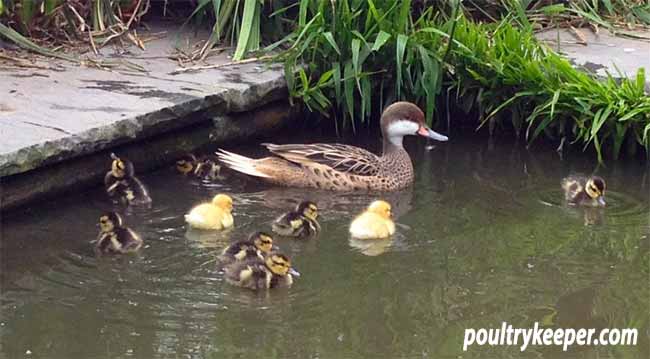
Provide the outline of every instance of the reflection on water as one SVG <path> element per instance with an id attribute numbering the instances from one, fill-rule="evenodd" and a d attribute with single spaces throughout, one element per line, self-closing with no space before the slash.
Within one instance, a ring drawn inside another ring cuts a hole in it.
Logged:
<path id="1" fill-rule="evenodd" d="M 592 173 L 593 160 L 587 158 L 559 161 L 553 152 L 530 153 L 505 145 L 490 148 L 476 143 L 444 143 L 427 152 L 423 143 L 407 142 L 416 162 L 416 184 L 411 190 L 383 195 L 393 206 L 398 232 L 391 240 L 366 242 L 348 238 L 348 223 L 379 195 L 276 188 L 230 176 L 221 183 L 207 184 L 184 178 L 166 169 L 143 176 L 155 201 L 151 210 L 126 212 L 124 220 L 146 240 L 139 255 L 96 259 L 90 242 L 96 238 L 98 214 L 111 208 L 99 187 L 81 195 L 65 196 L 2 218 L 2 304 L 0 357 L 14 358 L 27 356 L 50 358 L 131 357 L 276 357 L 280 358 L 397 357 L 465 358 L 472 357 L 564 357 L 568 354 L 551 348 L 534 347 L 521 354 L 518 348 L 472 347 L 469 353 L 461 352 L 464 328 L 500 327 L 502 320 L 519 327 L 530 327 L 535 320 L 548 327 L 639 327 L 639 346 L 580 348 L 569 353 L 584 358 L 645 358 L 649 357 L 650 228 L 648 171 L 642 165 L 617 163 L 598 171 L 608 182 L 608 208 L 600 210 L 574 208 L 563 205 L 559 179 L 572 172 Z M 215 256 L 229 242 L 246 238 L 251 231 L 269 229 L 273 220 L 305 198 L 317 202 L 321 215 L 322 235 L 309 241 L 277 240 L 279 246 L 290 255 L 295 266 L 302 274 L 293 287 L 259 294 L 226 285 L 215 265 Z M 188 209 L 220 192 L 233 194 L 235 229 L 221 233 L 187 230 L 182 217 Z M 256 151 L 253 147 L 236 150 Z"/>

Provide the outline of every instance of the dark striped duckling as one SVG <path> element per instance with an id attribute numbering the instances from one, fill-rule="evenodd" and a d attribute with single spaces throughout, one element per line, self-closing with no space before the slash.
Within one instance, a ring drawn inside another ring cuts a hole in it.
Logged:
<path id="1" fill-rule="evenodd" d="M 120 215 L 115 212 L 109 212 L 102 215 L 99 219 L 100 232 L 95 247 L 95 252 L 97 255 L 108 254 L 122 254 L 136 252 L 141 248 L 143 241 L 138 234 L 124 225 L 123 221 Z"/>
<path id="2" fill-rule="evenodd" d="M 295 210 L 285 214 L 276 219 L 272 225 L 272 231 L 277 234 L 285 237 L 304 238 L 316 235 L 320 230 L 320 226 L 317 220 L 318 214 L 318 209 L 315 203 L 308 201 L 302 201 L 295 209 Z"/>
<path id="3" fill-rule="evenodd" d="M 212 181 L 220 177 L 219 175 L 221 167 L 217 164 L 218 160 L 215 155 L 206 155 L 198 157 L 190 153 L 184 155 L 176 161 L 176 170 L 183 175 L 195 177 L 202 180 Z"/>
<path id="4" fill-rule="evenodd" d="M 273 245 L 273 238 L 268 234 L 264 232 L 256 232 L 251 234 L 247 240 L 238 241 L 225 248 L 219 257 L 219 261 L 222 266 L 229 265 L 236 262 L 248 261 L 258 259 L 262 260 L 270 253 L 272 249 L 276 249 Z"/>
<path id="5" fill-rule="evenodd" d="M 264 259 L 256 259 L 244 262 L 236 262 L 225 268 L 225 278 L 227 282 L 233 285 L 254 290 L 266 289 L 280 287 L 290 287 L 293 283 L 293 276 L 297 277 L 301 275 L 292 268 L 290 259 L 285 255 L 278 253 L 272 253 Z"/>
<path id="6" fill-rule="evenodd" d="M 106 192 L 114 202 L 129 205 L 133 205 L 150 204 L 152 201 L 147 189 L 144 185 L 135 175 L 133 163 L 127 159 L 123 159 L 111 153 L 112 162 L 110 171 L 106 173 L 104 181 Z"/>
<path id="7" fill-rule="evenodd" d="M 561 185 L 565 195 L 565 199 L 569 205 L 592 207 L 604 207 L 606 204 L 604 197 L 606 188 L 605 182 L 603 178 L 596 176 L 586 177 L 588 176 L 575 175 L 566 177 L 562 180 Z"/>

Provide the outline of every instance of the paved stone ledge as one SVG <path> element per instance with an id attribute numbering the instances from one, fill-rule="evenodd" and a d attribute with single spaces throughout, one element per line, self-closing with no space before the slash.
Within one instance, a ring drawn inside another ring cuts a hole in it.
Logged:
<path id="1" fill-rule="evenodd" d="M 576 35 L 565 29 L 560 29 L 559 34 L 560 43 L 559 50 L 565 56 L 578 68 L 594 73 L 601 77 L 606 77 L 608 72 L 615 78 L 625 77 L 632 78 L 636 75 L 638 70 L 643 67 L 646 71 L 646 90 L 650 93 L 650 41 L 646 40 L 612 35 L 608 31 L 603 29 L 597 34 L 587 28 L 579 29 L 584 39 L 579 39 Z M 541 40 L 557 51 L 558 30 L 552 29 L 536 34 L 537 38 Z M 650 30 L 634 32 L 642 38 L 650 39 Z M 585 40 L 586 44 L 580 44 L 581 40 Z"/>
<path id="2" fill-rule="evenodd" d="M 191 150 L 210 141 L 214 142 L 254 135 L 276 128 L 290 120 L 287 95 L 282 65 L 256 62 L 173 74 L 179 63 L 169 58 L 176 46 L 196 44 L 208 34 L 181 33 L 178 28 L 167 29 L 164 36 L 146 43 L 145 51 L 130 46 L 125 54 L 121 48 L 104 47 L 99 59 L 122 62 L 121 66 L 108 70 L 81 66 L 63 61 L 40 58 L 37 64 L 51 69 L 10 66 L 12 62 L 0 63 L 0 179 L 2 183 L 2 209 L 27 202 L 51 191 L 60 191 L 74 184 L 88 182 L 98 175 L 86 165 L 76 165 L 63 172 L 60 165 L 73 164 L 76 159 L 88 165 L 93 154 L 106 155 L 115 147 L 133 145 L 145 149 L 155 142 L 159 153 L 171 154 L 169 145 Z M 226 54 L 210 55 L 201 65 L 217 65 L 232 62 Z M 60 171 L 63 177 L 43 184 L 36 182 L 44 179 L 43 172 L 55 177 Z M 143 67 L 147 72 L 128 71 L 126 62 Z M 80 178 L 72 180 L 82 169 L 91 173 L 78 174 Z M 268 121 L 259 120 L 267 115 L 265 111 L 270 111 Z M 105 173 L 105 158 L 99 168 Z M 160 164 L 160 159 L 152 162 L 150 158 L 147 163 Z M 31 192 L 27 186 L 35 187 Z"/>
<path id="3" fill-rule="evenodd" d="M 124 72 L 126 65 L 112 71 L 79 66 L 61 61 L 48 61 L 47 65 L 59 67 L 61 71 L 11 67 L 0 64 L 0 155 L 0 177 L 20 173 L 49 164 L 101 150 L 105 148 L 191 125 L 205 117 L 250 110 L 275 100 L 286 98 L 286 86 L 281 65 L 251 63 L 171 75 L 178 66 L 177 62 L 168 58 L 176 44 L 183 43 L 183 37 L 177 38 L 179 29 L 170 29 L 166 37 L 147 43 L 146 51 L 130 48 L 131 54 L 116 57 L 107 46 L 103 60 L 121 59 L 143 67 L 148 73 Z M 209 56 L 206 62 L 210 64 L 223 64 L 231 61 L 226 55 Z M 193 44 L 200 40 L 187 34 Z"/>

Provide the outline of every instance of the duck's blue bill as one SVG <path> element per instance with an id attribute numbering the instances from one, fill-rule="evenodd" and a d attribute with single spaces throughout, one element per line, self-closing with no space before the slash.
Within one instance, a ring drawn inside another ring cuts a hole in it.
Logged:
<path id="1" fill-rule="evenodd" d="M 445 142 L 443 141 L 448 141 L 448 137 L 444 135 L 438 133 L 434 131 L 427 127 L 421 126 L 417 133 L 422 136 L 430 138 L 435 140 Z"/>
<path id="2" fill-rule="evenodd" d="M 291 275 L 296 277 L 300 277 L 301 274 L 293 268 L 290 268 L 289 270 L 289 274 L 291 274 Z"/>

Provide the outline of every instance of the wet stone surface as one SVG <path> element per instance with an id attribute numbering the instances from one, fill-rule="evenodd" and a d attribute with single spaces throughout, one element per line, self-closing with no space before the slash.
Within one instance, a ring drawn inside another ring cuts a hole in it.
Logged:
<path id="1" fill-rule="evenodd" d="M 116 50 L 108 46 L 101 49 L 102 60 L 120 61 L 124 64 L 134 64 L 143 68 L 146 72 L 129 71 L 129 66 L 119 66 L 108 71 L 56 60 L 42 59 L 51 70 L 0 65 L 0 132 L 2 136 L 0 143 L 0 177 L 17 174 L 112 147 L 118 144 L 136 141 L 156 135 L 194 125 L 199 121 L 209 122 L 213 116 L 252 110 L 268 103 L 286 98 L 286 86 L 281 65 L 252 63 L 173 74 L 179 63 L 169 58 L 177 46 L 198 43 L 206 34 L 182 33 L 176 28 L 165 28 L 165 37 L 147 42 L 147 50 L 131 49 L 122 57 L 116 56 Z M 195 65 L 216 65 L 232 62 L 226 52 L 206 58 L 206 62 Z M 197 118 L 196 113 L 207 113 Z"/>

